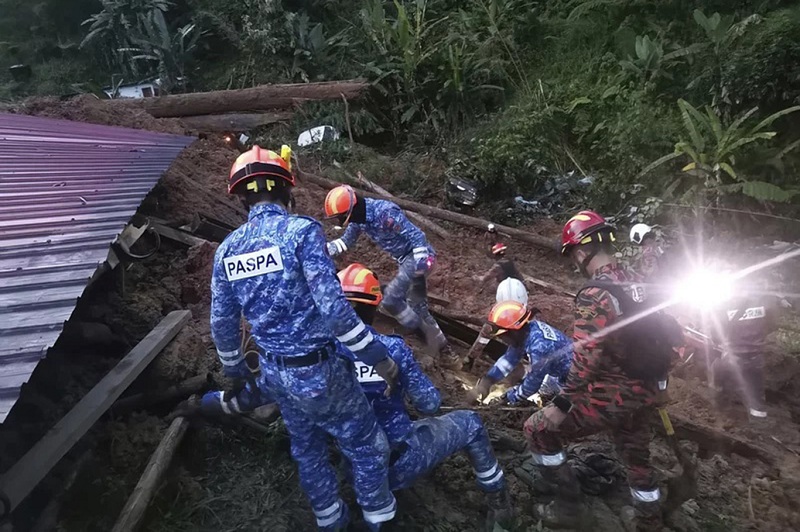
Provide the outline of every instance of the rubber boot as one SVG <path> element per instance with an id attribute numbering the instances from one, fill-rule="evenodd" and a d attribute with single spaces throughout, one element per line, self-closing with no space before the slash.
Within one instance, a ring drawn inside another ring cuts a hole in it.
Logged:
<path id="1" fill-rule="evenodd" d="M 632 506 L 625 506 L 622 510 L 622 521 L 626 532 L 660 532 L 664 528 L 660 501 L 650 502 L 634 501 Z"/>
<path id="2" fill-rule="evenodd" d="M 447 339 L 439 328 L 438 325 L 430 323 L 426 320 L 423 319 L 420 324 L 420 328 L 425 338 L 426 345 L 434 356 L 440 352 L 447 344 Z"/>
<path id="3" fill-rule="evenodd" d="M 488 508 L 486 523 L 486 530 L 490 532 L 494 530 L 496 523 L 504 528 L 511 526 L 514 518 L 515 514 L 507 488 L 502 489 L 494 492 L 487 492 L 486 497 Z"/>
<path id="4" fill-rule="evenodd" d="M 554 494 L 554 500 L 548 504 L 540 504 L 535 507 L 536 513 L 545 526 L 552 528 L 575 528 L 579 529 L 582 521 L 580 504 L 581 494 L 581 488 L 576 476 L 569 464 L 565 463 L 557 467 L 539 466 L 539 484 L 538 489 L 550 489 Z"/>
<path id="5" fill-rule="evenodd" d="M 462 369 L 463 365 L 463 361 L 459 355 L 455 352 L 449 344 L 446 344 L 439 352 L 439 358 L 441 365 L 449 369 L 458 370 Z"/>

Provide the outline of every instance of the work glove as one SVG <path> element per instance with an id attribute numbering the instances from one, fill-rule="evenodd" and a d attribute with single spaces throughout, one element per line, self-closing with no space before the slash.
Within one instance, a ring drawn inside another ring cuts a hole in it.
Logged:
<path id="1" fill-rule="evenodd" d="M 392 358 L 387 357 L 373 366 L 376 372 L 387 384 L 387 388 L 384 393 L 385 397 L 390 397 L 394 390 L 399 373 L 399 368 Z"/>
<path id="2" fill-rule="evenodd" d="M 485 377 L 480 378 L 474 387 L 474 388 L 467 392 L 467 396 L 470 402 L 475 402 L 487 396 L 491 388 L 494 383 L 492 379 Z"/>
<path id="3" fill-rule="evenodd" d="M 431 270 L 435 262 L 435 258 L 430 254 L 427 248 L 416 248 L 413 253 L 413 258 L 415 265 L 415 271 L 419 274 L 421 274 Z"/>
<path id="4" fill-rule="evenodd" d="M 519 395 L 521 390 L 519 386 L 514 386 L 507 391 L 505 395 L 505 401 L 510 405 L 515 405 L 519 403 L 524 398 Z"/>
<path id="5" fill-rule="evenodd" d="M 336 239 L 326 244 L 326 248 L 327 252 L 330 257 L 335 257 L 347 250 L 346 244 L 340 239 Z"/>
<path id="6" fill-rule="evenodd" d="M 538 391 L 538 394 L 543 397 L 551 398 L 557 395 L 561 392 L 561 387 L 558 379 L 548 374 L 547 374 L 543 380 Z"/>

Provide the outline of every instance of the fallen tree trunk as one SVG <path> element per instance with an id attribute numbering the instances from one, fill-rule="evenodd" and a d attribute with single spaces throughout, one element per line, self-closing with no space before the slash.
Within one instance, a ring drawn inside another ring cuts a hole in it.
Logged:
<path id="1" fill-rule="evenodd" d="M 343 96 L 348 99 L 357 99 L 369 86 L 368 82 L 361 80 L 308 83 L 264 85 L 245 89 L 179 94 L 150 98 L 112 100 L 109 105 L 126 106 L 142 108 L 154 117 L 177 117 L 215 114 L 289 108 L 299 103 L 312 100 L 339 100 Z"/>
<path id="2" fill-rule="evenodd" d="M 419 214 L 414 212 L 409 212 L 409 218 L 416 223 L 427 230 L 435 234 L 441 238 L 446 239 L 450 237 L 450 233 L 440 226 Z M 396 197 L 383 188 L 367 179 L 359 172 L 355 179 L 367 189 L 371 191 L 384 196 L 395 201 Z"/>
<path id="3" fill-rule="evenodd" d="M 181 442 L 189 425 L 189 421 L 184 417 L 179 417 L 173 420 L 152 456 L 132 494 L 128 500 L 111 532 L 132 532 L 138 529 L 141 524 L 148 506 L 161 482 L 163 476 L 170 464 L 177 448 Z"/>
<path id="4" fill-rule="evenodd" d="M 121 398 L 113 405 L 111 410 L 115 414 L 119 414 L 147 408 L 160 403 L 182 399 L 191 395 L 202 392 L 208 389 L 211 383 L 211 374 L 204 374 L 189 378 L 175 385 L 160 391 L 147 392 L 136 394 Z"/>
<path id="5" fill-rule="evenodd" d="M 485 220 L 407 200 L 399 198 L 392 198 L 392 201 L 405 210 L 417 212 L 427 216 L 448 221 L 473 228 L 485 230 L 489 222 Z M 518 240 L 524 241 L 551 251 L 558 251 L 559 247 L 555 240 L 521 230 L 495 223 L 496 230 Z M 302 171 L 298 169 L 297 173 L 302 179 L 326 188 L 332 188 L 340 184 L 331 180 Z M 362 190 L 356 190 L 361 196 L 384 199 L 382 195 Z"/>
<path id="6" fill-rule="evenodd" d="M 183 117 L 181 120 L 186 127 L 203 132 L 227 132 L 231 131 L 240 132 L 287 120 L 292 117 L 293 113 L 289 111 L 282 112 L 262 113 L 241 113 L 206 115 L 190 116 Z"/>
<path id="7" fill-rule="evenodd" d="M 743 439 L 711 427 L 699 424 L 685 417 L 673 414 L 669 415 L 678 438 L 694 441 L 703 449 L 710 451 L 721 451 L 727 453 L 734 453 L 747 458 L 757 459 L 770 466 L 775 466 L 775 458 L 766 450 L 755 446 Z"/>

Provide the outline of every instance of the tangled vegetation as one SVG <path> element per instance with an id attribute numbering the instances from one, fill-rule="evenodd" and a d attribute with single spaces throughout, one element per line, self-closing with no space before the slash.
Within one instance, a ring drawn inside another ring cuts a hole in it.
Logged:
<path id="1" fill-rule="evenodd" d="M 592 190 L 599 207 L 619 208 L 633 191 L 677 202 L 712 204 L 788 203 L 800 197 L 796 128 L 800 95 L 800 2 L 773 0 L 754 1 L 534 0 L 311 0 L 45 0 L 36 4 L 2 0 L 0 98 L 11 99 L 33 94 L 101 93 L 99 89 L 158 75 L 164 91 L 240 88 L 265 83 L 364 77 L 375 85 L 370 100 L 350 111 L 350 125 L 357 138 L 378 139 L 394 148 L 438 154 L 456 174 L 482 182 L 491 197 L 514 192 L 534 196 L 548 177 L 572 171 L 598 177 Z M 308 126 L 323 123 L 344 127 L 341 105 L 310 105 L 302 118 Z M 31 75 L 12 78 L 7 67 L 16 64 L 31 65 Z"/>

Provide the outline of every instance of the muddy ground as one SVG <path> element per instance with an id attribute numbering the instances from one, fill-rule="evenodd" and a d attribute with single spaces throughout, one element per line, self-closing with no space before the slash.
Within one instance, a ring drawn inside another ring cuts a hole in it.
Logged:
<path id="1" fill-rule="evenodd" d="M 108 274 L 82 298 L 70 323 L 75 333 L 66 335 L 40 365 L 7 422 L 0 426 L 0 471 L 11 465 L 169 311 L 190 308 L 194 318 L 133 386 L 131 392 L 157 390 L 194 375 L 220 372 L 209 334 L 208 318 L 210 263 L 216 245 L 206 244 L 189 249 L 164 240 L 158 254 Z M 707 426 L 720 428 L 762 449 L 767 462 L 725 452 L 715 452 L 688 440 L 681 442 L 697 458 L 699 477 L 698 496 L 683 507 L 672 524 L 676 530 L 795 530 L 800 528 L 800 469 L 797 456 L 800 451 L 800 320 L 789 314 L 767 353 L 768 420 L 757 426 L 749 424 L 741 407 L 730 416 L 721 416 L 712 409 L 701 363 L 687 368 L 672 380 L 670 412 Z M 298 485 L 296 472 L 288 453 L 288 438 L 280 422 L 275 422 L 269 437 L 242 429 L 198 423 L 190 430 L 150 511 L 144 529 L 156 531 L 312 530 L 314 518 Z M 87 454 L 86 462 L 62 506 L 56 529 L 67 531 L 108 531 L 111 527 L 167 425 L 168 406 L 162 410 L 104 417 L 14 516 L 15 531 L 31 530 L 40 512 L 78 457 Z M 183 152 L 141 207 L 140 212 L 182 225 L 198 211 L 235 225 L 244 220 L 244 209 L 225 194 L 225 178 L 236 153 L 217 138 L 200 139 Z M 388 530 L 479 531 L 485 506 L 466 458 L 456 455 L 412 489 L 399 493 L 400 513 Z M 493 286 L 478 293 L 471 277 L 491 266 L 481 248 L 481 232 L 443 223 L 456 236 L 450 241 L 430 238 L 439 255 L 438 269 L 430 281 L 430 290 L 451 300 L 450 309 L 483 317 L 493 302 Z M 541 530 L 532 512 L 533 498 L 512 471 L 526 458 L 513 444 L 521 440 L 521 426 L 530 411 L 480 411 L 493 436 L 504 436 L 497 452 L 509 480 L 512 496 L 520 515 L 515 530 Z M 86 98 L 70 102 L 39 100 L 24 111 L 47 116 L 175 132 L 185 131 L 178 121 L 160 121 L 133 111 L 112 111 Z M 511 241 L 513 255 L 522 270 L 548 282 L 575 289 L 581 279 L 551 252 Z M 627 497 L 623 481 L 615 475 L 602 496 L 588 498 L 593 530 L 621 530 L 619 512 Z M 478 374 L 443 372 L 432 359 L 419 357 L 443 393 L 444 405 L 461 405 L 466 384 L 475 380 Z M 550 323 L 567 330 L 571 320 L 571 299 L 533 289 L 530 298 Z M 365 239 L 340 262 L 358 259 L 388 280 L 395 264 Z M 319 217 L 325 190 L 301 182 L 296 192 L 299 213 Z M 651 451 L 665 478 L 673 474 L 677 464 L 659 430 L 654 430 Z M 551 220 L 540 220 L 529 229 L 556 238 L 560 226 Z M 575 457 L 587 449 L 611 450 L 603 436 L 573 449 Z M 105 327 L 103 335 L 86 335 L 78 323 Z M 347 499 L 353 504 L 352 489 L 343 489 Z M 382 321 L 379 328 L 389 331 L 393 325 Z"/>

